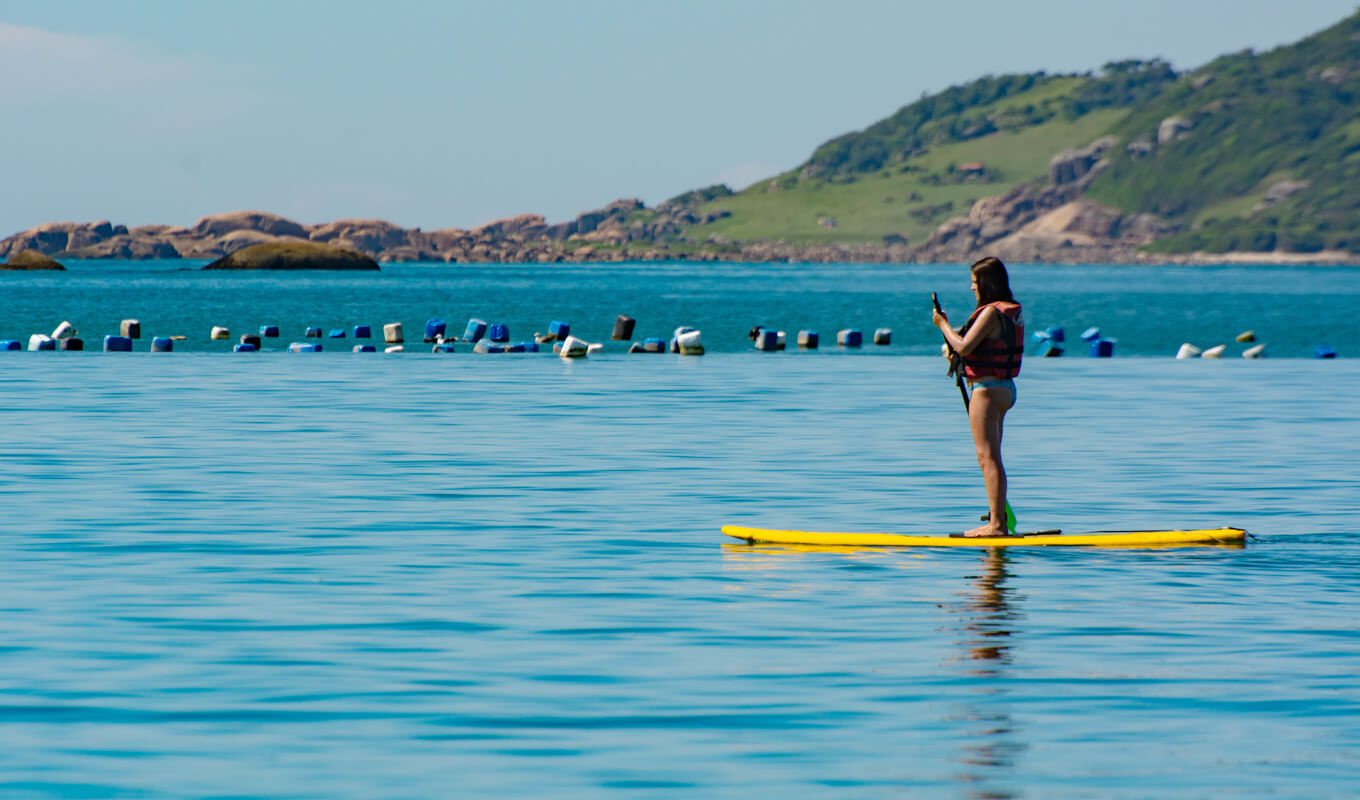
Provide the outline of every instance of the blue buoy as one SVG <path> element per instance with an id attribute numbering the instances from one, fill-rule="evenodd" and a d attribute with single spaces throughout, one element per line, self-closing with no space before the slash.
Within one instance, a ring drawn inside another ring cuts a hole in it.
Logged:
<path id="1" fill-rule="evenodd" d="M 432 353 L 442 353 L 446 354 L 455 352 L 454 344 L 451 342 L 446 342 L 442 343 L 433 344 Z"/>
<path id="2" fill-rule="evenodd" d="M 154 337 L 151 342 L 150 351 L 154 353 L 159 352 L 173 352 L 173 341 L 168 337 Z"/>
<path id="3" fill-rule="evenodd" d="M 305 332 L 305 338 L 321 338 L 322 334 L 320 327 L 312 326 L 307 326 Z"/>
<path id="4" fill-rule="evenodd" d="M 1316 359 L 1334 359 L 1337 355 L 1336 351 L 1331 346 L 1323 344 L 1315 348 L 1314 354 Z"/>
<path id="5" fill-rule="evenodd" d="M 322 352 L 322 345 L 318 343 L 300 343 L 294 342 L 289 345 L 289 352 L 299 353 Z"/>
<path id="6" fill-rule="evenodd" d="M 432 318 L 426 322 L 425 326 L 424 341 L 427 343 L 434 342 L 445 335 L 446 328 L 446 324 L 444 320 L 437 318 Z"/>
<path id="7" fill-rule="evenodd" d="M 540 352 L 539 343 L 532 341 L 523 342 L 517 343 L 511 347 L 511 352 L 535 353 Z"/>
<path id="8" fill-rule="evenodd" d="M 837 341 L 838 345 L 848 347 L 860 347 L 862 344 L 862 332 L 857 329 L 843 329 L 838 332 L 837 337 Z"/>
<path id="9" fill-rule="evenodd" d="M 333 329 L 329 332 L 328 337 L 333 339 L 338 338 L 346 338 L 346 333 L 345 329 Z"/>
<path id="10" fill-rule="evenodd" d="M 21 343 L 16 340 L 0 340 L 0 351 L 18 351 L 22 350 Z"/>
<path id="11" fill-rule="evenodd" d="M 485 336 L 487 328 L 487 322 L 476 318 L 469 320 L 462 337 L 463 341 L 470 342 L 477 342 Z"/>
<path id="12" fill-rule="evenodd" d="M 360 344 L 353 347 L 353 352 L 360 353 L 371 353 L 376 352 L 376 346 L 369 344 Z"/>
<path id="13" fill-rule="evenodd" d="M 642 352 L 651 353 L 665 353 L 667 350 L 667 343 L 665 339 L 656 337 L 645 338 L 642 344 Z"/>
<path id="14" fill-rule="evenodd" d="M 1059 357 L 1064 353 L 1063 348 L 1057 346 L 1052 338 L 1046 338 L 1041 343 L 1038 348 L 1036 355 L 1039 357 Z"/>
<path id="15" fill-rule="evenodd" d="M 1098 338 L 1090 342 L 1090 349 L 1089 356 L 1095 358 L 1101 358 L 1112 357 L 1114 348 L 1114 342 L 1106 339 L 1100 339 Z"/>
<path id="16" fill-rule="evenodd" d="M 1093 325 L 1082 333 L 1080 338 L 1089 342 L 1093 342 L 1100 339 L 1101 332 L 1099 328 Z"/>
<path id="17" fill-rule="evenodd" d="M 1045 329 L 1049 339 L 1057 343 L 1063 343 L 1065 340 L 1065 336 L 1064 329 L 1058 325 Z"/>
<path id="18" fill-rule="evenodd" d="M 800 330 L 797 336 L 797 341 L 798 347 L 806 349 L 817 349 L 819 345 L 819 335 L 817 331 L 811 330 Z"/>
<path id="19" fill-rule="evenodd" d="M 490 325 L 487 330 L 487 337 L 490 341 L 500 343 L 508 342 L 509 338 L 508 325 L 498 322 Z"/>
<path id="20" fill-rule="evenodd" d="M 757 332 L 755 340 L 755 346 L 757 350 L 766 351 L 777 351 L 778 335 L 776 331 L 762 328 Z"/>
<path id="21" fill-rule="evenodd" d="M 270 338 L 275 338 L 279 337 L 279 327 L 276 325 L 262 325 L 259 329 L 259 336 Z"/>
<path id="22" fill-rule="evenodd" d="M 497 354 L 506 352 L 506 348 L 499 344 L 493 343 L 486 339 L 480 339 L 474 347 L 474 352 L 481 354 Z"/>
<path id="23" fill-rule="evenodd" d="M 550 322 L 548 330 L 550 335 L 558 341 L 564 341 L 570 333 L 570 323 L 558 320 L 554 320 Z"/>
<path id="24" fill-rule="evenodd" d="M 60 346 L 60 350 L 65 351 L 84 351 L 84 344 L 82 339 L 78 337 L 69 337 L 61 340 Z"/>
<path id="25" fill-rule="evenodd" d="M 253 343 L 247 342 L 237 343 L 233 348 L 233 352 L 257 352 L 258 348 Z"/>
<path id="26" fill-rule="evenodd" d="M 355 325 L 353 331 L 354 338 L 371 338 L 371 327 L 368 325 Z"/>
<path id="27" fill-rule="evenodd" d="M 123 336 L 108 335 L 104 337 L 104 352 L 132 352 L 132 338 Z"/>
<path id="28" fill-rule="evenodd" d="M 1048 330 L 1034 331 L 1032 338 L 1036 341 L 1046 341 L 1050 340 L 1051 336 L 1050 332 Z"/>

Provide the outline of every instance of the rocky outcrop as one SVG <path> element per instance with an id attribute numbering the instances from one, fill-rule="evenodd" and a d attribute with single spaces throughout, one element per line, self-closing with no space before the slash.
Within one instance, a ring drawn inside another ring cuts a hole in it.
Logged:
<path id="1" fill-rule="evenodd" d="M 0 270 L 14 270 L 18 271 L 39 270 L 66 270 L 64 266 L 54 259 L 35 250 L 22 250 L 11 256 L 6 262 L 0 263 Z"/>
<path id="2" fill-rule="evenodd" d="M 1163 119 L 1158 128 L 1157 137 L 1158 144 L 1166 144 L 1186 137 L 1193 128 L 1193 124 L 1190 120 L 1180 116 L 1173 116 Z"/>
<path id="3" fill-rule="evenodd" d="M 1049 162 L 1049 181 L 1052 186 L 1058 187 L 1081 183 L 1086 185 L 1109 163 L 1103 158 L 1119 141 L 1118 137 L 1105 135 L 1083 148 L 1068 149 L 1056 155 Z"/>
<path id="4" fill-rule="evenodd" d="M 1084 147 L 1063 151 L 1051 158 L 1048 179 L 1017 185 L 1005 194 L 983 198 L 974 203 L 967 216 L 952 218 L 936 228 L 919 247 L 912 249 L 911 260 L 927 262 L 970 261 L 985 255 L 996 255 L 1004 259 L 1034 262 L 1128 261 L 1136 258 L 1134 248 L 1175 231 L 1175 226 L 1151 214 L 1132 215 L 1081 197 L 1091 182 L 1109 163 L 1105 156 L 1120 142 L 1117 137 L 1105 136 Z"/>
<path id="5" fill-rule="evenodd" d="M 275 236 L 287 236 L 305 239 L 308 235 L 306 229 L 300 224 L 272 213 L 255 211 L 240 211 L 207 216 L 200 219 L 191 229 L 194 236 L 201 237 L 219 237 L 238 231 L 254 231 Z"/>
<path id="6" fill-rule="evenodd" d="M 180 252 L 169 242 L 154 236 L 136 235 L 129 235 L 114 236 L 85 246 L 64 251 L 64 255 L 71 258 L 86 259 L 180 259 Z"/>
<path id="7" fill-rule="evenodd" d="M 253 245 L 243 248 L 205 266 L 204 270 L 378 270 L 379 266 L 373 259 L 360 252 L 327 244 L 293 239 Z"/>
<path id="8" fill-rule="evenodd" d="M 408 231 L 393 223 L 382 220 L 344 219 L 314 227 L 308 234 L 312 241 L 327 243 L 371 253 L 377 253 L 390 248 L 408 247 Z"/>
<path id="9" fill-rule="evenodd" d="M 1311 184 L 1305 180 L 1285 180 L 1274 183 L 1268 188 L 1262 200 L 1255 204 L 1252 209 L 1253 214 L 1271 207 L 1309 188 Z"/>

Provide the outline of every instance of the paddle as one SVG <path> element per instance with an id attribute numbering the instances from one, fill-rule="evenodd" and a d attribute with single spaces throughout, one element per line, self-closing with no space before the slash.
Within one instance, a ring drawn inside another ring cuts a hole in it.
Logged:
<path id="1" fill-rule="evenodd" d="M 948 374 L 953 375 L 961 396 L 966 416 L 969 412 L 969 396 L 965 384 L 961 357 L 950 345 L 946 337 L 945 345 L 949 353 L 950 368 Z M 1005 508 L 1008 528 L 1012 532 L 1016 531 L 1016 517 L 1007 499 Z M 932 292 L 932 302 L 935 310 L 943 315 L 943 311 L 938 301 L 937 293 Z M 983 520 L 989 520 L 991 515 L 987 515 Z"/>

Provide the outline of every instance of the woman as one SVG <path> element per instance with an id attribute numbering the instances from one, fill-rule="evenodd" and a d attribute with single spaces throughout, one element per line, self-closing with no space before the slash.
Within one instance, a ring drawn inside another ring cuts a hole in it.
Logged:
<path id="1" fill-rule="evenodd" d="M 987 257 L 971 265 L 972 289 L 977 299 L 977 307 L 959 333 L 952 329 L 944 312 L 937 309 L 933 312 L 933 322 L 941 331 L 950 348 L 961 357 L 963 370 L 971 389 L 968 412 L 979 465 L 982 471 L 989 502 L 990 517 L 988 523 L 963 534 L 970 537 L 1007 535 L 1006 508 L 1007 481 L 1001 457 L 1001 446 L 1004 416 L 1016 401 L 1015 377 L 1019 374 L 1024 337 L 1024 326 L 1021 307 L 1012 295 L 1005 266 L 998 258 Z"/>

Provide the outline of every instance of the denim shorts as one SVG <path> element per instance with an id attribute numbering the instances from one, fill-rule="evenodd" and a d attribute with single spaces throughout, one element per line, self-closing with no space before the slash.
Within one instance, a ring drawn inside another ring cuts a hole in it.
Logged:
<path id="1" fill-rule="evenodd" d="M 970 381 L 971 390 L 997 388 L 1004 388 L 1010 391 L 1012 401 L 1010 406 L 1013 407 L 1018 397 L 1016 385 L 1013 379 L 986 378 L 988 379 L 978 379 Z"/>

